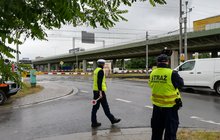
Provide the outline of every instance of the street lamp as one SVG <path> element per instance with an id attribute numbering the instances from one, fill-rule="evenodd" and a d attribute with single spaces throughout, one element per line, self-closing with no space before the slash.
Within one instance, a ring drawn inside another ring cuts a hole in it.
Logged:
<path id="1" fill-rule="evenodd" d="M 180 11 L 179 15 L 180 13 L 179 20 L 179 29 L 180 31 L 179 36 L 179 54 L 180 62 L 181 62 L 182 48 L 182 25 L 183 21 L 182 14 L 183 14 L 182 7 L 182 0 L 180 0 L 180 8 L 179 6 L 180 10 Z"/>
<path id="2" fill-rule="evenodd" d="M 146 32 L 146 74 L 148 74 L 148 58 L 149 60 L 148 55 L 149 51 L 148 53 L 149 50 L 148 49 L 148 35 L 149 37 L 148 32 Z"/>
<path id="3" fill-rule="evenodd" d="M 16 44 L 16 61 L 18 65 L 19 63 L 19 50 L 18 41 Z M 16 32 L 16 39 L 18 40 L 19 37 L 18 32 L 17 30 Z"/>

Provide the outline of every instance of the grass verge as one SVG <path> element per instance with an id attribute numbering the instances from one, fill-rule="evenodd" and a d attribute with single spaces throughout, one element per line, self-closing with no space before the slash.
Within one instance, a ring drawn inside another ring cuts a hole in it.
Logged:
<path id="1" fill-rule="evenodd" d="M 30 83 L 25 82 L 24 84 L 23 82 L 23 86 L 21 90 L 20 91 L 19 90 L 17 94 L 13 95 L 5 102 L 4 107 L 10 106 L 13 102 L 14 101 L 17 99 L 24 97 L 31 94 L 35 94 L 41 91 L 42 89 L 43 91 L 43 87 L 39 85 L 36 85 L 36 87 L 31 87 Z"/>
<path id="2" fill-rule="evenodd" d="M 21 90 L 15 95 L 11 96 L 12 99 L 15 99 L 23 97 L 27 95 L 34 94 L 39 92 L 44 88 L 42 86 L 38 85 L 35 86 L 37 87 L 31 87 L 30 83 L 24 83 L 24 84 Z"/>
<path id="3" fill-rule="evenodd" d="M 195 130 L 185 129 L 187 130 L 183 129 L 185 130 L 179 130 L 177 136 L 177 140 L 220 140 L 220 132 L 215 131 L 199 130 Z"/>

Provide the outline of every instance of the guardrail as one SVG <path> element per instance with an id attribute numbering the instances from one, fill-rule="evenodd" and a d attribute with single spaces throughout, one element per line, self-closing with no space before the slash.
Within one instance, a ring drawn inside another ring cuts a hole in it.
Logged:
<path id="1" fill-rule="evenodd" d="M 41 74 L 52 75 L 91 75 L 94 73 L 90 72 L 81 72 L 67 71 L 52 71 L 50 72 L 39 72 L 38 71 L 39 75 Z M 144 73 L 148 72 L 145 70 L 144 70 L 124 70 L 119 73 L 116 74 L 121 74 L 136 73 L 141 73 L 139 74 Z"/>

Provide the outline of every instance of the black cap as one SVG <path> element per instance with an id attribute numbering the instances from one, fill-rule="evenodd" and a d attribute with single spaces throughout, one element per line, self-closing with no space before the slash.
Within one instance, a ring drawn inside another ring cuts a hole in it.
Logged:
<path id="1" fill-rule="evenodd" d="M 157 62 L 168 62 L 168 56 L 165 54 L 160 54 L 157 58 Z"/>

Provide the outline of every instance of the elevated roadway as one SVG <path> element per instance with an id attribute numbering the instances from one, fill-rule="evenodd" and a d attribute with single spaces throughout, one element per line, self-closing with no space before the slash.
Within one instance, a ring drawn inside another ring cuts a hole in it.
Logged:
<path id="1" fill-rule="evenodd" d="M 177 66 L 178 62 L 179 39 L 179 35 L 177 33 L 176 35 L 172 35 L 161 37 L 150 38 L 148 41 L 144 40 L 136 41 L 129 43 L 103 48 L 98 48 L 94 50 L 90 50 L 68 54 L 59 55 L 33 60 L 33 64 L 36 66 L 43 65 L 47 67 L 50 67 L 51 64 L 59 64 L 61 60 L 62 61 L 66 63 L 73 63 L 77 61 L 82 62 L 83 60 L 83 65 L 88 61 L 94 61 L 100 58 L 106 59 L 107 60 L 111 60 L 127 58 L 140 57 L 144 57 L 146 54 L 146 44 L 148 44 L 149 52 L 149 56 L 153 56 L 158 55 L 161 51 L 165 47 L 174 51 L 174 55 L 172 60 L 172 67 L 173 67 Z M 207 30 L 194 32 L 190 32 L 186 35 L 188 35 L 188 50 L 189 54 L 191 54 L 195 52 L 212 52 L 213 57 L 217 57 L 217 53 L 220 49 L 220 28 L 216 28 L 218 29 Z"/>

